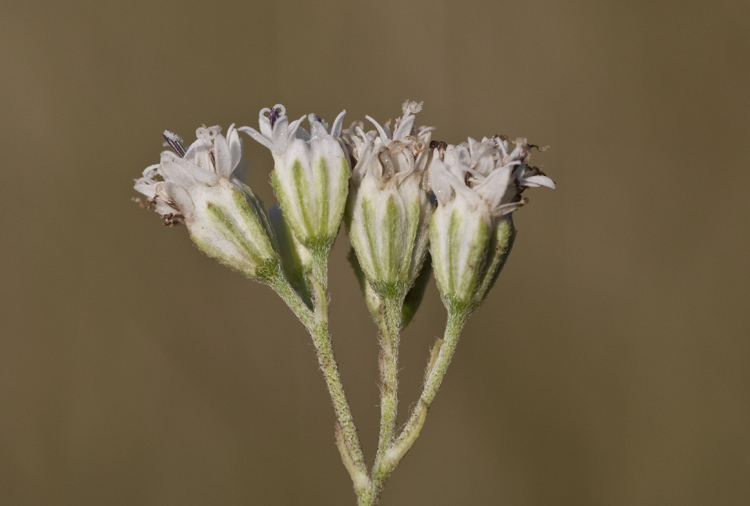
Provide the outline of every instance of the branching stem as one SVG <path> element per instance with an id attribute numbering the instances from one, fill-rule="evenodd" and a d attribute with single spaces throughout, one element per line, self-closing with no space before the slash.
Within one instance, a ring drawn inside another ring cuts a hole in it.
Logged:
<path id="1" fill-rule="evenodd" d="M 371 488 L 359 497 L 359 506 L 371 506 L 377 504 L 381 492 L 389 476 L 412 446 L 418 437 L 425 422 L 428 410 L 440 387 L 455 352 L 459 337 L 470 311 L 453 307 L 448 307 L 448 318 L 444 338 L 438 341 L 432 351 L 431 357 L 425 375 L 425 380 L 422 393 L 407 422 L 400 434 L 388 447 L 382 456 L 379 451 L 378 458 L 373 468 Z M 381 436 L 384 428 L 381 427 Z"/>
<path id="2" fill-rule="evenodd" d="M 315 275 L 312 280 L 314 291 L 314 312 L 309 309 L 281 273 L 267 280 L 268 284 L 276 291 L 300 319 L 311 335 L 320 367 L 325 379 L 327 388 L 330 394 L 336 417 L 336 429 L 337 443 L 344 463 L 353 481 L 355 490 L 359 496 L 362 490 L 371 488 L 361 446 L 351 412 L 340 377 L 332 346 L 328 328 L 328 301 L 325 286 Z M 322 273 L 319 269 L 318 274 Z"/>

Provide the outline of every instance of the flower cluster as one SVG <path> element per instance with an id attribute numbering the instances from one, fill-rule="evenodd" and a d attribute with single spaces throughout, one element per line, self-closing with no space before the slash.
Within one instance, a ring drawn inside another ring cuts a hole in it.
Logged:
<path id="1" fill-rule="evenodd" d="M 508 253 L 515 231 L 509 215 L 527 202 L 521 193 L 528 187 L 554 187 L 554 183 L 538 169 L 527 165 L 531 147 L 524 138 L 515 140 L 513 148 L 507 139 L 499 136 L 453 145 L 432 141 L 433 127 L 415 127 L 415 115 L 421 111 L 422 103 L 406 101 L 396 122 L 381 124 L 367 116 L 374 128 L 366 132 L 360 121 L 343 131 L 344 110 L 331 126 L 313 113 L 290 122 L 282 105 L 260 110 L 258 129 L 230 126 L 225 138 L 218 127 L 198 128 L 195 141 L 185 150 L 181 139 L 169 130 L 163 133 L 170 150 L 162 152 L 160 164 L 149 166 L 134 186 L 169 225 L 185 223 L 194 242 L 208 255 L 249 276 L 263 280 L 269 269 L 280 268 L 299 292 L 309 292 L 316 265 L 325 264 L 343 218 L 372 313 L 376 316 L 379 304 L 387 300 L 403 303 L 425 266 L 428 250 L 438 286 L 445 302 L 475 307 L 486 295 Z M 271 150 L 274 161 L 272 183 L 279 205 L 269 213 L 244 182 L 241 131 Z M 310 132 L 300 125 L 308 118 Z"/>
<path id="2" fill-rule="evenodd" d="M 406 100 L 400 118 L 382 124 L 367 116 L 373 128 L 367 130 L 361 121 L 343 130 L 344 110 L 330 126 L 313 113 L 290 122 L 282 104 L 260 110 L 259 129 L 230 126 L 225 137 L 218 126 L 198 128 L 195 141 L 186 149 L 178 135 L 165 130 L 166 147 L 159 164 L 147 167 L 134 186 L 168 226 L 184 224 L 197 248 L 228 266 L 273 288 L 302 322 L 311 335 L 336 415 L 336 442 L 362 506 L 374 506 L 390 474 L 418 436 L 455 351 L 460 332 L 469 315 L 483 301 L 506 260 L 516 233 L 511 214 L 528 201 L 521 195 L 529 187 L 556 187 L 552 180 L 528 163 L 532 146 L 524 138 L 511 142 L 499 136 L 452 145 L 432 140 L 433 127 L 416 127 L 415 120 L 423 104 Z M 329 255 L 343 221 L 351 243 L 350 260 L 358 277 L 368 307 L 379 328 L 381 388 L 381 419 L 377 453 L 369 472 L 334 358 L 328 325 L 327 271 Z M 449 315 L 444 336 L 432 348 L 420 397 L 403 427 L 397 428 L 400 333 L 416 311 L 432 272 Z M 239 133 L 244 133 L 270 150 L 274 164 L 270 177 L 278 204 L 268 210 L 244 182 L 246 167 Z M 310 131 L 301 127 L 307 118 Z"/>

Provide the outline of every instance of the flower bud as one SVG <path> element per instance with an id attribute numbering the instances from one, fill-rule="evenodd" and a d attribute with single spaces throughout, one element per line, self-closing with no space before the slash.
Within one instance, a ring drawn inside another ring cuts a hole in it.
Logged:
<path id="1" fill-rule="evenodd" d="M 382 298 L 392 297 L 402 300 L 417 278 L 427 253 L 428 225 L 432 210 L 425 186 L 424 176 L 431 154 L 428 148 L 432 128 L 414 129 L 414 114 L 421 109 L 421 104 L 407 101 L 404 105 L 402 117 L 397 120 L 393 135 L 387 123 L 384 127 L 369 118 L 378 130 L 365 133 L 359 126 L 347 132 L 344 138 L 355 165 L 353 171 L 345 221 L 351 242 L 364 275 L 374 291 Z"/>
<path id="2" fill-rule="evenodd" d="M 277 105 L 270 109 L 261 110 L 259 120 L 260 132 L 248 127 L 239 128 L 272 151 L 274 162 L 272 181 L 274 191 L 290 227 L 299 241 L 310 249 L 329 249 L 337 234 L 342 218 L 346 201 L 350 171 L 346 156 L 337 138 L 340 134 L 345 110 L 337 117 L 331 130 L 324 121 L 312 114 L 308 117 L 311 129 L 309 133 L 299 126 L 305 116 L 289 124 L 283 105 Z"/>
<path id="3" fill-rule="evenodd" d="M 225 139 L 218 126 L 197 129 L 197 139 L 186 151 L 179 137 L 170 131 L 163 132 L 165 139 L 174 152 L 166 151 L 161 154 L 161 163 L 147 168 L 140 179 L 136 180 L 135 189 L 147 197 L 149 207 L 153 207 L 165 219 L 165 225 L 185 223 L 193 241 L 205 254 L 250 277 L 263 277 L 265 272 L 278 263 L 278 257 L 272 243 L 269 226 L 262 204 L 241 180 L 244 169 L 241 140 L 232 124 Z"/>
<path id="4" fill-rule="evenodd" d="M 515 232 L 510 214 L 528 201 L 520 196 L 525 188 L 544 186 L 555 188 L 554 182 L 537 169 L 528 167 L 529 147 L 525 139 L 518 139 L 514 150 L 509 153 L 507 139 L 496 137 L 478 142 L 470 138 L 467 144 L 439 149 L 430 168 L 430 184 L 438 202 L 430 228 L 430 249 L 436 281 L 444 302 L 471 310 L 480 304 L 493 284 L 510 250 Z"/>

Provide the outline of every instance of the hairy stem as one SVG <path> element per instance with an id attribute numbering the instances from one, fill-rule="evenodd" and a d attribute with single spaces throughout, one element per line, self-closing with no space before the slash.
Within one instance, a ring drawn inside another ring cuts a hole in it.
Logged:
<path id="1" fill-rule="evenodd" d="M 275 271 L 270 275 L 262 280 L 271 287 L 284 301 L 305 326 L 308 330 L 315 324 L 316 316 L 305 303 L 294 288 L 293 288 L 281 271 Z"/>
<path id="2" fill-rule="evenodd" d="M 328 328 L 328 301 L 325 286 L 313 275 L 314 299 L 314 313 L 309 309 L 283 276 L 280 274 L 268 279 L 267 283 L 276 291 L 300 319 L 311 335 L 320 367 L 330 394 L 336 417 L 336 430 L 337 444 L 344 464 L 351 476 L 356 493 L 360 496 L 362 489 L 370 489 L 370 480 L 368 476 L 361 446 L 351 412 L 340 377 L 332 346 Z"/>
<path id="3" fill-rule="evenodd" d="M 402 298 L 392 298 L 385 300 L 382 306 L 380 321 L 381 337 L 380 341 L 381 347 L 380 367 L 381 377 L 381 417 L 378 450 L 372 474 L 373 482 L 382 484 L 392 470 L 384 460 L 387 451 L 393 443 L 398 405 L 398 358 L 401 326 Z"/>
<path id="4" fill-rule="evenodd" d="M 431 356 L 425 374 L 425 379 L 422 393 L 407 422 L 403 429 L 396 439 L 391 442 L 381 454 L 381 447 L 372 472 L 371 486 L 358 495 L 358 506 L 373 506 L 377 504 L 383 488 L 390 475 L 416 441 L 424 424 L 429 408 L 439 389 L 453 357 L 460 334 L 471 310 L 448 305 L 448 318 L 443 340 L 438 340 L 431 352 Z M 381 424 L 381 445 L 383 441 L 384 428 Z M 393 420 L 395 424 L 395 408 L 393 414 Z"/>
<path id="5" fill-rule="evenodd" d="M 469 311 L 449 307 L 447 325 L 442 343 L 438 343 L 434 349 L 428 368 L 425 374 L 425 381 L 420 398 L 404 428 L 401 433 L 388 451 L 384 459 L 391 468 L 395 468 L 417 439 L 426 419 L 427 412 L 439 389 L 455 351 L 461 331 L 469 315 Z"/>

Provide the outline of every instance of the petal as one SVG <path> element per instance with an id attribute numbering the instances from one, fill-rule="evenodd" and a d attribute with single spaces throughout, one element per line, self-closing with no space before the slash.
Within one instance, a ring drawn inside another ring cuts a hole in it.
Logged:
<path id="1" fill-rule="evenodd" d="M 310 120 L 310 134 L 312 139 L 323 139 L 331 136 L 323 123 L 314 119 Z"/>
<path id="2" fill-rule="evenodd" d="M 169 163 L 175 165 L 181 169 L 182 173 L 187 174 L 193 179 L 199 183 L 209 185 L 213 185 L 217 183 L 219 178 L 214 171 L 206 170 L 185 160 L 179 159 Z M 163 164 L 162 167 L 166 167 L 167 164 Z"/>
<path id="3" fill-rule="evenodd" d="M 197 149 L 205 146 L 205 139 L 198 139 L 192 143 L 188 148 L 185 154 L 182 158 L 186 157 L 192 161 L 195 157 Z"/>
<path id="4" fill-rule="evenodd" d="M 301 123 L 306 117 L 307 116 L 303 116 L 296 120 L 290 124 L 289 123 L 288 130 L 288 137 L 286 138 L 294 138 L 298 129 L 299 129 Z"/>
<path id="5" fill-rule="evenodd" d="M 429 183 L 432 190 L 440 205 L 446 205 L 452 200 L 454 193 L 453 187 L 456 183 L 453 176 L 447 169 L 444 163 L 440 160 L 436 156 L 430 169 L 430 174 Z"/>
<path id="6" fill-rule="evenodd" d="M 214 153 L 216 173 L 221 176 L 228 178 L 234 170 L 235 166 L 233 163 L 231 151 L 226 139 L 222 135 L 218 135 L 214 140 Z"/>
<path id="7" fill-rule="evenodd" d="M 400 140 L 404 138 L 410 134 L 416 117 L 407 110 L 402 117 L 397 129 L 393 135 L 393 140 Z"/>
<path id="8" fill-rule="evenodd" d="M 518 178 L 519 185 L 527 187 L 540 187 L 544 186 L 555 190 L 555 182 L 549 178 L 550 177 L 539 175 L 522 178 L 524 177 Z"/>
<path id="9" fill-rule="evenodd" d="M 367 119 L 374 124 L 380 135 L 381 140 L 386 147 L 390 142 L 390 138 L 389 137 L 382 126 L 370 116 L 366 116 L 366 120 Z"/>
<path id="10" fill-rule="evenodd" d="M 265 137 L 269 139 L 272 138 L 272 126 L 269 117 L 265 115 L 270 113 L 271 109 L 267 108 L 260 109 L 259 118 L 259 123 L 260 133 Z"/>
<path id="11" fill-rule="evenodd" d="M 255 140 L 270 150 L 273 150 L 274 145 L 270 138 L 265 137 L 260 133 L 254 129 L 250 127 L 245 126 L 238 128 L 238 131 L 243 132 L 247 134 Z"/>
<path id="12" fill-rule="evenodd" d="M 181 166 L 174 162 L 170 161 L 164 161 L 161 165 L 159 170 L 165 181 L 169 181 L 174 182 L 181 186 L 188 187 L 197 184 L 195 177 Z"/>
<path id="13" fill-rule="evenodd" d="M 177 159 L 173 162 L 181 167 L 194 178 L 197 182 L 209 185 L 213 185 L 217 183 L 219 178 L 218 177 L 214 170 L 214 166 L 209 154 L 208 168 L 204 168 L 182 159 Z"/>
<path id="14" fill-rule="evenodd" d="M 149 165 L 146 169 L 145 168 L 142 174 L 143 178 L 150 179 L 154 179 L 158 174 L 158 169 L 160 164 Z"/>
<path id="15" fill-rule="evenodd" d="M 358 160 L 352 172 L 352 176 L 351 177 L 352 181 L 355 185 L 360 183 L 364 176 L 368 173 L 371 162 L 373 146 L 372 141 L 368 139 L 367 142 L 358 154 Z"/>
<path id="16" fill-rule="evenodd" d="M 163 216 L 169 215 L 173 215 L 177 210 L 168 203 L 161 198 L 161 196 L 157 196 L 156 201 L 156 206 L 155 208 L 156 212 Z"/>
<path id="17" fill-rule="evenodd" d="M 339 137 L 341 134 L 344 117 L 346 113 L 346 110 L 343 110 L 336 118 L 334 122 L 330 132 L 333 137 Z"/>
<path id="18" fill-rule="evenodd" d="M 287 147 L 289 136 L 288 116 L 283 115 L 276 120 L 273 126 L 273 133 L 271 137 L 271 141 L 273 146 L 273 152 L 279 154 L 284 152 Z"/>
<path id="19" fill-rule="evenodd" d="M 205 170 L 213 170 L 213 163 L 211 159 L 210 152 L 212 148 L 212 145 L 210 141 L 206 139 L 198 139 L 191 145 L 182 159 L 176 159 L 177 160 L 183 160 L 191 163 Z"/>
<path id="20" fill-rule="evenodd" d="M 136 180 L 134 187 L 136 191 L 142 194 L 150 199 L 154 198 L 155 194 L 155 189 L 156 183 L 150 180 L 143 178 Z"/>
<path id="21" fill-rule="evenodd" d="M 167 182 L 165 185 L 165 190 L 172 200 L 178 207 L 183 214 L 193 213 L 194 208 L 194 204 L 188 192 L 183 187 L 171 182 Z"/>
<path id="22" fill-rule="evenodd" d="M 242 141 L 238 134 L 237 130 L 233 124 L 228 128 L 226 139 L 228 143 L 230 149 L 232 162 L 233 167 L 237 167 L 240 162 L 242 158 Z"/>
<path id="23" fill-rule="evenodd" d="M 495 170 L 478 185 L 474 189 L 477 194 L 487 202 L 490 209 L 497 207 L 506 193 L 511 180 L 511 175 L 512 171 L 510 166 L 504 166 Z"/>

